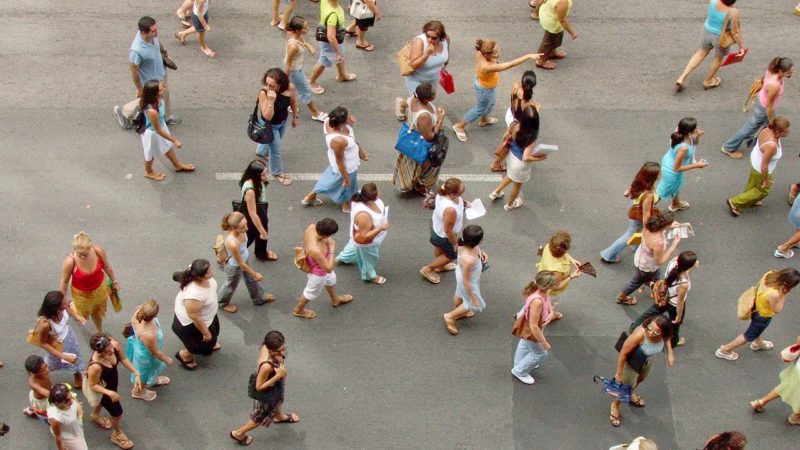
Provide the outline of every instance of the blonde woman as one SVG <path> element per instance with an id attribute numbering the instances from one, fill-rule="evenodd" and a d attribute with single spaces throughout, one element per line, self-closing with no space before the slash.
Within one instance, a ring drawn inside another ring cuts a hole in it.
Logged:
<path id="1" fill-rule="evenodd" d="M 527 61 L 534 61 L 540 54 L 528 54 L 504 63 L 499 63 L 500 47 L 495 41 L 487 39 L 476 39 L 474 58 L 475 62 L 476 78 L 473 85 L 476 95 L 476 104 L 466 114 L 463 118 L 452 127 L 459 141 L 466 142 L 467 138 L 465 129 L 467 125 L 479 119 L 478 126 L 483 127 L 496 123 L 498 119 L 489 116 L 495 104 L 496 98 L 496 88 L 500 79 L 499 73 L 519 65 Z"/>
<path id="2" fill-rule="evenodd" d="M 514 357 L 511 373 L 522 382 L 529 385 L 534 384 L 535 380 L 530 373 L 539 367 L 549 354 L 551 346 L 543 334 L 545 326 L 555 318 L 550 299 L 549 291 L 558 284 L 558 274 L 550 271 L 541 271 L 536 274 L 535 279 L 528 284 L 523 291 L 526 301 L 522 309 L 517 314 L 517 318 L 521 315 L 525 316 L 535 340 L 520 339 Z"/>
<path id="3" fill-rule="evenodd" d="M 62 264 L 62 272 L 60 286 L 61 293 L 67 296 L 67 287 L 69 286 L 73 302 L 80 316 L 87 318 L 91 318 L 98 332 L 102 332 L 102 321 L 106 313 L 107 300 L 109 296 L 106 281 L 106 275 L 111 280 L 112 291 L 120 291 L 120 286 L 106 253 L 103 248 L 95 244 L 87 233 L 81 231 L 73 237 L 72 245 L 73 251 L 67 255 Z"/>
<path id="4" fill-rule="evenodd" d="M 141 390 L 133 389 L 131 394 L 133 398 L 149 401 L 155 400 L 157 392 L 146 388 L 170 384 L 170 378 L 159 375 L 165 370 L 167 365 L 172 365 L 174 360 L 162 352 L 164 340 L 163 330 L 157 317 L 159 310 L 159 303 L 151 298 L 137 308 L 131 319 L 131 334 L 123 333 L 127 337 L 126 356 L 141 375 Z M 131 382 L 135 384 L 135 377 L 131 374 Z"/>
<path id="5" fill-rule="evenodd" d="M 222 218 L 221 226 L 222 230 L 227 232 L 224 243 L 226 249 L 230 255 L 224 266 L 226 280 L 218 293 L 219 303 L 224 311 L 230 313 L 235 313 L 238 309 L 236 305 L 231 304 L 231 299 L 237 288 L 242 275 L 244 275 L 246 286 L 254 305 L 259 306 L 275 301 L 272 294 L 265 296 L 260 282 L 264 277 L 250 266 L 250 254 L 247 245 L 247 233 L 248 227 L 247 222 L 242 214 L 238 212 L 231 212 Z"/>
<path id="6" fill-rule="evenodd" d="M 581 263 L 573 258 L 568 252 L 572 243 L 570 234 L 566 231 L 562 230 L 557 230 L 542 250 L 541 260 L 536 266 L 537 272 L 546 271 L 552 272 L 557 276 L 557 281 L 555 285 L 550 288 L 549 295 L 556 296 L 564 292 L 568 287 L 571 281 L 581 275 L 580 266 Z M 562 318 L 563 314 L 559 312 L 554 312 L 552 316 L 551 320 L 558 320 Z"/>

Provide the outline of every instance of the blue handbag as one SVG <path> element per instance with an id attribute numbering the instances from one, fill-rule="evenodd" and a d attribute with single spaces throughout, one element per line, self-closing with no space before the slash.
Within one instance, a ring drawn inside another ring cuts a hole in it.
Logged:
<path id="1" fill-rule="evenodd" d="M 421 134 L 417 131 L 410 128 L 408 124 L 403 122 L 399 130 L 395 149 L 404 155 L 410 158 L 419 164 L 421 164 L 428 160 L 430 149 L 434 143 L 426 141 Z"/>
<path id="2" fill-rule="evenodd" d="M 629 402 L 632 394 L 632 386 L 620 383 L 615 380 L 614 377 L 606 378 L 596 375 L 593 378 L 594 384 L 601 384 L 601 392 L 607 394 L 624 403 Z"/>

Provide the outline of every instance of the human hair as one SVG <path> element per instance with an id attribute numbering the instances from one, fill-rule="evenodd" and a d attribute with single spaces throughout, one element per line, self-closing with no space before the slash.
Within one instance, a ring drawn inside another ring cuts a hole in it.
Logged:
<path id="1" fill-rule="evenodd" d="M 251 181 L 253 190 L 255 195 L 256 202 L 258 202 L 261 197 L 261 195 L 264 185 L 270 183 L 267 181 L 262 181 L 261 178 L 262 173 L 268 168 L 261 160 L 253 160 L 248 165 L 242 175 L 239 182 L 239 186 L 242 188 L 246 181 Z"/>
<path id="2" fill-rule="evenodd" d="M 331 110 L 329 114 L 328 124 L 333 128 L 338 128 L 344 124 L 346 124 L 349 116 L 349 112 L 344 106 L 338 106 Z"/>
<path id="3" fill-rule="evenodd" d="M 781 288 L 786 290 L 787 292 L 794 288 L 800 281 L 800 272 L 793 268 L 786 268 L 779 271 L 772 271 L 765 276 L 765 284 L 770 287 L 775 288 Z"/>
<path id="4" fill-rule="evenodd" d="M 158 314 L 159 310 L 159 305 L 157 301 L 153 299 L 149 299 L 138 307 L 136 314 L 136 319 L 140 321 L 144 321 L 148 322 L 155 318 Z"/>
<path id="5" fill-rule="evenodd" d="M 64 294 L 59 291 L 50 291 L 45 295 L 37 315 L 50 319 L 55 319 L 58 315 L 61 309 L 61 305 L 64 299 Z"/>
<path id="6" fill-rule="evenodd" d="M 45 363 L 44 359 L 40 356 L 36 355 L 31 355 L 26 358 L 24 363 L 24 367 L 29 374 L 33 374 L 39 371 L 40 367 Z"/>
<path id="7" fill-rule="evenodd" d="M 459 246 L 464 246 L 468 247 L 473 248 L 479 245 L 482 240 L 484 236 L 484 232 L 482 228 L 478 225 L 469 225 L 462 230 L 462 236 L 458 238 L 457 242 Z"/>
<path id="8" fill-rule="evenodd" d="M 316 231 L 320 236 L 327 237 L 331 236 L 338 232 L 338 223 L 334 219 L 326 217 L 316 223 L 315 228 Z"/>
<path id="9" fill-rule="evenodd" d="M 660 173 L 661 165 L 657 162 L 645 162 L 637 173 L 629 188 L 629 194 L 632 199 L 636 198 L 644 192 L 652 190 Z"/>
<path id="10" fill-rule="evenodd" d="M 570 248 L 571 244 L 571 236 L 567 231 L 563 230 L 558 230 L 549 238 L 548 244 L 551 255 L 557 258 L 564 256 Z"/>
<path id="11" fill-rule="evenodd" d="M 50 404 L 64 403 L 71 398 L 71 391 L 68 385 L 64 383 L 59 383 L 52 386 L 49 393 L 48 400 Z M 83 380 L 87 383 L 89 381 Z"/>
<path id="12" fill-rule="evenodd" d="M 788 119 L 784 116 L 778 116 L 774 118 L 772 123 L 768 125 L 768 128 L 774 132 L 781 132 L 786 130 L 790 127 L 790 123 Z"/>
<path id="13" fill-rule="evenodd" d="M 676 264 L 668 273 L 665 280 L 667 286 L 672 286 L 681 274 L 690 269 L 696 264 L 697 258 L 695 252 L 689 250 L 682 252 L 678 255 Z"/>
<path id="14" fill-rule="evenodd" d="M 243 220 L 246 220 L 243 214 L 237 211 L 232 212 L 228 213 L 222 217 L 220 226 L 223 231 L 229 231 L 238 228 Z"/>
<path id="15" fill-rule="evenodd" d="M 375 183 L 370 182 L 363 185 L 360 191 L 355 193 L 351 198 L 351 201 L 356 202 L 362 203 L 367 202 L 371 202 L 376 200 L 378 196 L 378 191 L 377 187 Z"/>
<path id="16" fill-rule="evenodd" d="M 661 331 L 661 337 L 665 342 L 671 339 L 673 332 L 673 327 L 672 323 L 665 315 L 661 314 L 654 314 L 644 319 L 641 326 L 646 330 L 650 324 L 654 322 L 658 326 Z"/>
<path id="17" fill-rule="evenodd" d="M 492 55 L 495 51 L 497 44 L 495 41 L 488 39 L 477 39 L 475 42 L 475 50 L 480 52 L 484 57 Z"/>
<path id="18" fill-rule="evenodd" d="M 772 73 L 787 72 L 793 68 L 793 62 L 790 58 L 782 57 L 774 57 L 770 62 L 768 66 L 768 71 Z"/>
<path id="19" fill-rule="evenodd" d="M 152 105 L 156 106 L 158 103 L 158 96 L 160 89 L 160 80 L 148 80 L 144 85 L 142 89 L 142 94 L 139 103 L 140 109 L 143 113 L 147 106 Z"/>
<path id="20" fill-rule="evenodd" d="M 277 82 L 278 86 L 278 93 L 286 91 L 289 87 L 289 78 L 283 70 L 279 68 L 271 68 L 265 72 L 262 78 L 262 84 L 266 85 L 267 78 L 271 78 Z"/>
<path id="21" fill-rule="evenodd" d="M 537 85 L 537 80 L 535 72 L 531 70 L 528 70 L 523 73 L 521 80 L 521 86 L 523 90 L 523 99 L 526 101 L 530 101 L 532 98 L 533 88 Z"/>
<path id="22" fill-rule="evenodd" d="M 460 179 L 456 178 L 450 178 L 445 181 L 446 182 L 437 189 L 437 194 L 442 196 L 446 196 L 458 194 L 462 189 L 463 183 Z"/>
<path id="23" fill-rule="evenodd" d="M 643 439 L 637 443 L 638 445 L 638 449 L 641 450 L 659 450 L 655 441 L 651 439 Z"/>
<path id="24" fill-rule="evenodd" d="M 726 431 L 712 436 L 704 446 L 703 450 L 745 450 L 747 443 L 747 437 L 742 433 L 738 431 Z"/>
<path id="25" fill-rule="evenodd" d="M 518 119 L 519 121 L 515 131 L 514 140 L 517 145 L 518 146 L 523 149 L 534 143 L 538 137 L 539 129 L 539 118 L 538 111 L 530 105 L 523 110 Z"/>
<path id="26" fill-rule="evenodd" d="M 422 104 L 426 105 L 435 98 L 435 91 L 432 84 L 428 82 L 423 82 L 418 85 L 415 90 L 415 96 Z"/>
<path id="27" fill-rule="evenodd" d="M 210 267 L 209 261 L 205 259 L 195 259 L 188 268 L 182 271 L 173 273 L 173 280 L 180 284 L 180 289 L 183 290 L 188 285 L 196 280 L 204 278 Z"/>
<path id="28" fill-rule="evenodd" d="M 697 126 L 697 120 L 692 117 L 686 117 L 681 119 L 679 123 L 676 131 L 672 133 L 670 137 L 671 141 L 671 147 L 674 147 L 685 140 L 686 136 L 696 130 Z"/>
<path id="29" fill-rule="evenodd" d="M 149 16 L 144 16 L 139 19 L 137 26 L 139 31 L 145 33 L 150 32 L 151 27 L 156 24 L 156 20 Z"/>
<path id="30" fill-rule="evenodd" d="M 93 246 L 93 242 L 90 236 L 85 231 L 81 231 L 73 237 L 72 245 L 73 249 L 86 248 L 90 248 Z"/>
<path id="31" fill-rule="evenodd" d="M 542 290 L 549 289 L 556 285 L 558 278 L 558 273 L 551 271 L 539 271 L 531 282 L 527 284 L 523 291 L 523 295 L 527 296 L 538 290 Z"/>
<path id="32" fill-rule="evenodd" d="M 440 39 L 445 39 L 447 36 L 444 25 L 440 21 L 436 20 L 432 20 L 424 24 L 422 30 L 423 33 L 427 34 L 428 31 L 432 31 L 436 33 Z"/>
<path id="33" fill-rule="evenodd" d="M 275 351 L 279 349 L 285 343 L 285 339 L 283 334 L 277 330 L 273 330 L 268 332 L 265 336 L 263 341 L 263 345 L 267 347 L 267 349 L 271 351 Z"/>
<path id="34" fill-rule="evenodd" d="M 720 0 L 724 5 L 729 7 L 733 5 L 737 0 Z"/>
<path id="35" fill-rule="evenodd" d="M 289 32 L 296 32 L 301 31 L 305 26 L 306 28 L 307 21 L 304 17 L 300 16 L 293 16 L 286 25 L 285 29 Z"/>
<path id="36" fill-rule="evenodd" d="M 97 352 L 102 351 L 109 347 L 111 344 L 112 339 L 110 335 L 103 332 L 99 332 L 92 335 L 89 341 L 89 345 L 92 350 Z"/>
<path id="37" fill-rule="evenodd" d="M 657 232 L 662 230 L 671 225 L 674 219 L 674 215 L 670 212 L 664 212 L 664 214 L 660 210 L 658 214 L 651 214 L 648 219 L 644 226 L 647 231 L 652 232 Z"/>

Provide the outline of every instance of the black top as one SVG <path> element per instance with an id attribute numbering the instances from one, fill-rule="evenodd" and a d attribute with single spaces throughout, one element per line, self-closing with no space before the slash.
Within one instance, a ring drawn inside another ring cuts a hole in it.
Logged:
<path id="1" fill-rule="evenodd" d="M 91 361 L 88 365 L 96 364 L 100 366 L 101 371 L 99 380 L 105 383 L 106 388 L 117 393 L 119 380 L 117 367 L 120 360 L 119 351 L 114 347 L 114 353 L 116 361 L 110 368 L 97 361 Z"/>
<path id="2" fill-rule="evenodd" d="M 272 119 L 268 121 L 270 124 L 277 125 L 284 123 L 288 117 L 288 109 L 290 105 L 290 97 L 282 94 L 278 94 L 274 102 L 273 113 Z M 259 106 L 259 116 L 262 121 L 266 122 L 263 117 Z"/>

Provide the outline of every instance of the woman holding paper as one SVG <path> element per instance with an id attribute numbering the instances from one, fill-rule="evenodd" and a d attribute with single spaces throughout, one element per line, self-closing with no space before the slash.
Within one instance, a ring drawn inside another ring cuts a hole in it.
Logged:
<path id="1" fill-rule="evenodd" d="M 465 187 L 462 181 L 457 178 L 449 178 L 438 190 L 435 199 L 435 205 L 432 217 L 432 223 L 429 242 L 434 246 L 434 260 L 420 269 L 420 274 L 434 285 L 440 283 L 439 272 L 456 270 L 456 266 L 453 262 L 457 257 L 458 235 L 463 229 L 465 210 L 470 205 L 462 197 Z"/>
<path id="2" fill-rule="evenodd" d="M 538 111 L 534 108 L 529 106 L 522 113 L 518 123 L 513 124 L 511 130 L 511 145 L 506 158 L 507 173 L 496 189 L 490 193 L 489 197 L 493 200 L 502 198 L 504 194 L 503 190 L 509 185 L 513 183 L 508 201 L 503 210 L 507 211 L 521 207 L 523 203 L 520 193 L 523 184 L 529 180 L 531 175 L 531 163 L 547 159 L 547 153 L 538 154 L 534 152 L 534 145 L 538 136 L 539 128 L 539 118 Z"/>
<path id="3" fill-rule="evenodd" d="M 695 161 L 696 146 L 705 132 L 697 127 L 697 120 L 689 116 L 681 119 L 676 130 L 671 136 L 671 147 L 664 155 L 661 162 L 661 179 L 657 187 L 657 193 L 661 199 L 671 198 L 672 202 L 668 209 L 672 212 L 688 209 L 690 204 L 679 199 L 679 192 L 684 183 L 684 172 L 689 170 L 708 167 L 708 162 L 704 160 Z"/>
<path id="4" fill-rule="evenodd" d="M 349 242 L 336 258 L 337 262 L 348 264 L 357 263 L 360 271 L 362 280 L 379 285 L 386 283 L 386 277 L 377 275 L 375 267 L 380 256 L 379 252 L 389 226 L 388 219 L 388 208 L 379 197 L 379 193 L 375 183 L 368 183 L 362 186 L 361 190 L 352 196 L 350 217 L 351 221 Z"/>

